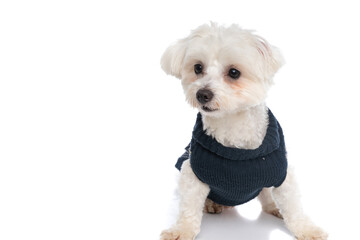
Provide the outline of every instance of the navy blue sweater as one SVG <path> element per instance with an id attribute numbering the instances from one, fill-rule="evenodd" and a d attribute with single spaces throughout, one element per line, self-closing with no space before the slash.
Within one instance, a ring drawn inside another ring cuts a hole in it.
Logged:
<path id="1" fill-rule="evenodd" d="M 230 206 L 242 204 L 256 197 L 264 187 L 279 187 L 285 179 L 287 171 L 287 165 L 286 152 L 283 133 L 281 128 L 278 122 L 270 110 L 268 110 L 269 122 L 266 134 L 262 143 L 257 149 L 250 150 L 226 147 L 219 143 L 213 138 L 205 133 L 203 129 L 202 117 L 199 112 L 193 131 L 191 143 L 186 148 L 186 152 L 179 158 L 175 166 L 180 170 L 183 162 L 190 158 L 190 162 L 192 169 L 197 177 L 203 182 L 209 185 L 210 191 L 208 198 L 219 204 Z"/>

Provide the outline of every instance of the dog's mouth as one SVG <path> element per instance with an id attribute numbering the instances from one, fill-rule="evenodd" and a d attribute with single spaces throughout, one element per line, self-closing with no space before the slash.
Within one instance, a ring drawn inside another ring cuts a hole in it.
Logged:
<path id="1" fill-rule="evenodd" d="M 206 112 L 211 112 L 219 110 L 217 109 L 213 109 L 206 106 L 202 106 L 201 109 Z"/>

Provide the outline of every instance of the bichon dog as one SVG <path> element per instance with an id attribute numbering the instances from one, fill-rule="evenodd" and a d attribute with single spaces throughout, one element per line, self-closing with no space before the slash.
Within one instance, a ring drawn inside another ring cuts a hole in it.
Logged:
<path id="1" fill-rule="evenodd" d="M 283 59 L 278 49 L 271 45 L 264 39 L 235 25 L 224 27 L 213 23 L 209 25 L 201 25 L 187 37 L 178 41 L 167 49 L 161 58 L 161 66 L 166 73 L 181 79 L 187 102 L 199 110 L 190 143 L 186 148 L 186 152 L 177 160 L 176 167 L 181 171 L 179 182 L 180 203 L 178 220 L 173 227 L 162 232 L 161 240 L 192 240 L 199 234 L 203 211 L 211 213 L 220 213 L 224 207 L 234 206 L 245 203 L 258 196 L 264 211 L 284 219 L 287 227 L 297 239 L 327 239 L 327 234 L 313 223 L 303 212 L 299 199 L 299 194 L 293 172 L 288 168 L 283 133 L 280 125 L 274 115 L 266 106 L 264 102 L 268 91 L 273 82 L 273 76 L 282 65 Z"/>

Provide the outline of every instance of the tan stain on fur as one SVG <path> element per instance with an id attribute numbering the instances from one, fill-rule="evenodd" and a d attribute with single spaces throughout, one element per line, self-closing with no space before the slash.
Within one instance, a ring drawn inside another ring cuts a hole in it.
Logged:
<path id="1" fill-rule="evenodd" d="M 190 82 L 194 82 L 199 79 L 198 78 L 198 77 L 194 77 L 190 79 Z"/>
<path id="2" fill-rule="evenodd" d="M 240 80 L 242 79 L 234 80 L 226 79 L 226 81 L 231 88 L 236 91 L 236 94 L 240 94 L 240 92 L 239 91 L 247 87 L 247 84 L 242 81 Z"/>

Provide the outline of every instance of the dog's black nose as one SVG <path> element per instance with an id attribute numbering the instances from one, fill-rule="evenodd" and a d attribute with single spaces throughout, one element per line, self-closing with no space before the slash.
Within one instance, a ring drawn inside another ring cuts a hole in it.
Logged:
<path id="1" fill-rule="evenodd" d="M 204 104 L 208 102 L 213 98 L 214 94 L 210 90 L 206 89 L 201 89 L 196 93 L 196 97 L 198 101 L 202 104 Z"/>

